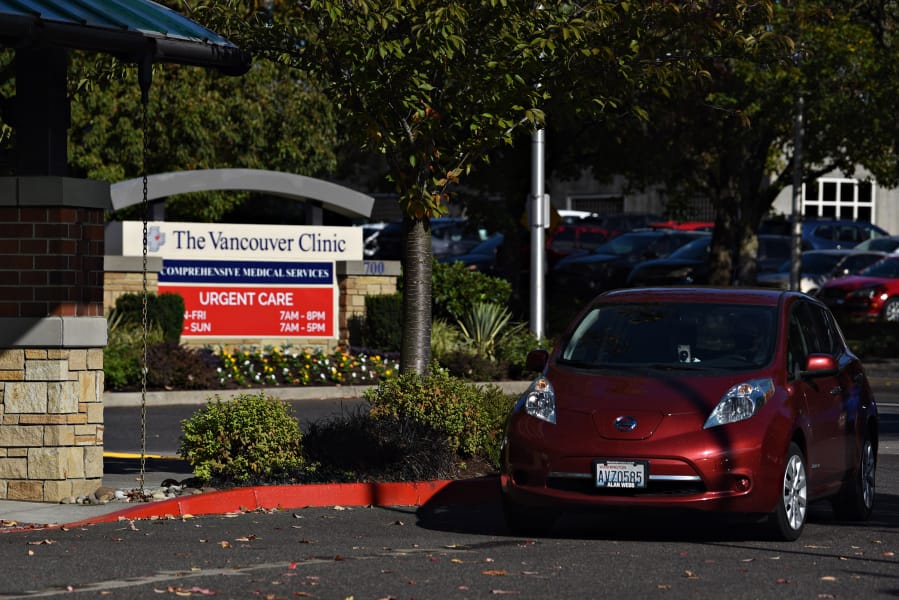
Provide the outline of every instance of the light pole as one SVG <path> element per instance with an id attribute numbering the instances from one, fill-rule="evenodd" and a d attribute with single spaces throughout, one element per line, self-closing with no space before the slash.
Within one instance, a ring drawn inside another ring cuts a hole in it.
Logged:
<path id="1" fill-rule="evenodd" d="M 532 135 L 532 144 L 531 193 L 529 198 L 530 260 L 530 331 L 538 339 L 544 338 L 545 304 L 544 276 L 545 272 L 545 234 L 544 229 L 547 225 L 548 214 L 544 189 L 544 127 L 536 127 Z"/>

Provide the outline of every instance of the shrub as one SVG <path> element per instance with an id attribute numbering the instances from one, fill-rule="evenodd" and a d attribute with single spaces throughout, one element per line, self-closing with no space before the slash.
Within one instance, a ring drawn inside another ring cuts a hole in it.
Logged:
<path id="1" fill-rule="evenodd" d="M 147 294 L 147 321 L 150 328 L 157 328 L 161 330 L 165 340 L 179 342 L 183 326 L 184 304 L 183 298 L 179 294 L 173 293 L 164 293 L 159 295 Z M 116 300 L 115 307 L 111 313 L 110 318 L 126 323 L 142 326 L 143 322 L 143 303 L 144 295 L 140 293 L 129 293 L 121 296 Z"/>
<path id="2" fill-rule="evenodd" d="M 463 380 L 453 376 L 433 362 L 429 373 L 422 375 L 415 373 L 402 373 L 398 377 L 381 382 L 377 387 L 366 390 L 363 396 L 371 406 L 371 415 L 375 418 L 409 419 L 432 427 L 446 436 L 452 450 L 463 456 L 473 456 L 482 449 L 490 427 L 483 408 L 483 395 L 478 386 L 470 385 Z"/>
<path id="3" fill-rule="evenodd" d="M 390 295 L 377 295 L 365 297 L 366 312 L 362 330 L 362 337 L 364 346 L 386 352 L 395 352 L 401 350 L 403 317 L 402 294 L 392 294 Z"/>
<path id="4" fill-rule="evenodd" d="M 486 303 L 507 305 L 511 294 L 511 284 L 505 279 L 489 276 L 479 272 L 470 270 L 461 262 L 442 263 L 434 261 L 432 275 L 433 318 L 454 322 L 470 311 L 475 303 Z"/>
<path id="5" fill-rule="evenodd" d="M 517 400 L 517 396 L 513 394 L 505 394 L 499 386 L 489 384 L 481 388 L 481 392 L 483 401 L 484 421 L 487 425 L 486 434 L 482 443 L 482 456 L 487 459 L 494 468 L 500 468 L 500 451 L 505 428 L 506 420 L 513 406 Z"/>
<path id="6" fill-rule="evenodd" d="M 458 327 L 442 319 L 437 319 L 432 321 L 431 334 L 431 354 L 434 361 L 443 364 L 443 357 L 452 352 L 458 351 L 462 342 L 461 337 L 461 332 Z"/>
<path id="7" fill-rule="evenodd" d="M 319 423 L 311 423 L 302 441 L 308 467 L 304 479 L 311 482 L 328 481 L 344 482 L 359 481 L 418 481 L 432 479 L 451 478 L 457 459 L 445 435 L 429 425 L 407 418 L 374 418 L 366 411 L 358 411 L 339 415 Z"/>
<path id="8" fill-rule="evenodd" d="M 262 393 L 256 394 L 242 394 L 229 401 L 223 401 L 218 395 L 183 422 L 179 453 L 191 466 L 197 478 L 206 481 L 231 481 L 241 484 L 280 480 L 301 468 L 304 464 L 299 423 L 293 416 L 290 404 Z"/>
<path id="9" fill-rule="evenodd" d="M 496 353 L 497 361 L 506 365 L 506 377 L 513 379 L 529 379 L 533 377 L 534 373 L 524 369 L 527 355 L 531 350 L 539 348 L 551 349 L 554 345 L 554 341 L 549 339 L 538 339 L 529 329 L 523 328 L 504 337 L 502 343 L 497 346 Z"/>
<path id="10" fill-rule="evenodd" d="M 452 375 L 470 381 L 497 381 L 507 378 L 508 364 L 487 358 L 468 348 L 463 348 L 446 353 L 440 358 L 439 363 Z"/>
<path id="11" fill-rule="evenodd" d="M 510 324 L 511 314 L 507 308 L 499 304 L 476 302 L 461 317 L 458 321 L 465 342 L 474 350 L 477 355 L 482 356 L 489 360 L 495 360 L 497 346 L 501 344 L 506 336 L 513 335 L 524 329 L 524 325 L 519 323 Z"/>
<path id="12" fill-rule="evenodd" d="M 148 387 L 158 389 L 180 389 L 184 390 L 201 389 L 210 389 L 218 386 L 218 377 L 217 366 L 220 361 L 208 351 L 194 348 L 189 348 L 170 341 L 152 344 L 148 349 L 148 362 L 147 383 Z"/>
<path id="13" fill-rule="evenodd" d="M 107 346 L 103 349 L 104 359 L 104 376 L 106 389 L 126 389 L 140 386 L 143 363 L 143 329 L 139 323 L 128 322 L 121 317 L 121 313 L 112 313 L 107 320 L 108 332 Z M 160 328 L 148 328 L 147 335 L 148 355 L 150 346 L 163 342 L 163 335 Z"/>

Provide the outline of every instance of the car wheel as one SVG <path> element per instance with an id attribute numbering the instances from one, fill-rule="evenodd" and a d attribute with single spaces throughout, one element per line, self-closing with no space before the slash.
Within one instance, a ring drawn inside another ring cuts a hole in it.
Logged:
<path id="1" fill-rule="evenodd" d="M 501 499 L 506 526 L 510 533 L 514 535 L 525 535 L 544 536 L 549 534 L 552 530 L 559 514 L 551 509 L 528 507 L 517 504 L 512 501 L 504 494 Z"/>
<path id="2" fill-rule="evenodd" d="M 772 534 L 776 539 L 786 541 L 793 541 L 799 538 L 804 527 L 807 518 L 808 488 L 805 459 L 800 448 L 795 442 L 791 442 L 786 458 L 778 502 L 774 511 L 769 517 L 768 523 Z"/>
<path id="3" fill-rule="evenodd" d="M 860 455 L 855 468 L 839 494 L 833 501 L 834 514 L 839 519 L 845 520 L 862 521 L 869 519 L 873 510 L 875 494 L 875 475 L 877 458 L 875 449 L 869 435 L 867 433 L 862 442 Z"/>
<path id="4" fill-rule="evenodd" d="M 899 298 L 892 298 L 885 303 L 882 310 L 882 314 L 885 321 L 891 322 L 895 322 L 899 321 Z"/>

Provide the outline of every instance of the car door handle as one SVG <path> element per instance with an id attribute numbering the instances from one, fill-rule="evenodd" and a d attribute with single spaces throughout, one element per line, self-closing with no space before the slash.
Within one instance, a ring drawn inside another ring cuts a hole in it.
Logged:
<path id="1" fill-rule="evenodd" d="M 837 395 L 841 394 L 843 390 L 842 386 L 836 386 L 830 390 L 830 394 L 833 395 Z"/>

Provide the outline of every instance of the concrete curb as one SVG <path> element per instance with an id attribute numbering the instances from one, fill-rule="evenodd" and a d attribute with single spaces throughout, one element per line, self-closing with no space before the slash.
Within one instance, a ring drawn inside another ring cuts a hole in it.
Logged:
<path id="1" fill-rule="evenodd" d="M 172 391 L 147 391 L 145 400 L 140 392 L 103 392 L 103 406 L 112 408 L 140 406 L 144 399 L 149 406 L 189 405 L 203 405 L 216 396 L 226 400 L 245 393 L 256 393 L 263 392 L 275 398 L 289 400 L 316 400 L 357 399 L 363 397 L 365 391 L 374 386 L 354 386 L 337 385 L 331 386 L 267 387 L 214 390 Z M 495 385 L 508 394 L 522 394 L 531 382 L 532 381 L 508 381 L 477 383 L 473 384 L 480 386 Z"/>

